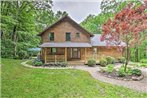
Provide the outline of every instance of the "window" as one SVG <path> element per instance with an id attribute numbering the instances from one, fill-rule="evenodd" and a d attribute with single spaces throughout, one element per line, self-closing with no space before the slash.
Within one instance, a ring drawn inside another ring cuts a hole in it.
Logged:
<path id="1" fill-rule="evenodd" d="M 56 53 L 57 51 L 57 49 L 55 48 L 51 48 L 51 53 Z"/>
<path id="2" fill-rule="evenodd" d="M 79 38 L 80 37 L 80 33 L 76 33 L 76 38 Z"/>
<path id="3" fill-rule="evenodd" d="M 71 41 L 71 33 L 66 33 L 66 41 Z"/>
<path id="4" fill-rule="evenodd" d="M 50 41 L 54 41 L 54 33 L 49 33 L 49 39 Z"/>

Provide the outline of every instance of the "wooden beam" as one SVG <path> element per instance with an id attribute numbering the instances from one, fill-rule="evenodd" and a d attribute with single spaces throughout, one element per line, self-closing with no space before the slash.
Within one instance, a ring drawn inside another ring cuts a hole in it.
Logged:
<path id="1" fill-rule="evenodd" d="M 45 50 L 45 55 L 44 53 L 45 57 L 45 63 L 47 63 L 47 58 L 46 51 L 46 47 Z"/>
<path id="2" fill-rule="evenodd" d="M 84 54 L 85 62 L 86 64 L 86 59 L 87 53 L 87 49 L 85 47 L 84 51 L 85 49 L 85 56 Z"/>
<path id="3" fill-rule="evenodd" d="M 66 53 L 64 53 L 65 59 L 65 63 L 67 60 L 67 49 L 66 47 L 64 52 Z"/>
<path id="4" fill-rule="evenodd" d="M 57 58 L 55 54 L 54 62 L 55 60 L 55 64 L 57 62 Z"/>

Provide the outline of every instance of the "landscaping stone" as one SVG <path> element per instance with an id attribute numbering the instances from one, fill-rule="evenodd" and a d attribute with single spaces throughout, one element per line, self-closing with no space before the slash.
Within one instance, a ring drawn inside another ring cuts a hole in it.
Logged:
<path id="1" fill-rule="evenodd" d="M 143 79 L 143 75 L 139 76 L 132 76 L 132 80 L 137 81 L 142 80 Z"/>

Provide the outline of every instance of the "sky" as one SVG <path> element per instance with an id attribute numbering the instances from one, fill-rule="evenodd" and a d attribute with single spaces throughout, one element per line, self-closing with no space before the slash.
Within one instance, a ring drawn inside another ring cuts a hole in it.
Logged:
<path id="1" fill-rule="evenodd" d="M 101 10 L 100 9 L 100 4 L 102 0 L 53 0 L 53 11 L 56 12 L 59 10 L 62 11 L 66 11 L 70 17 L 78 23 L 82 22 L 89 14 L 95 15 L 99 14 Z"/>

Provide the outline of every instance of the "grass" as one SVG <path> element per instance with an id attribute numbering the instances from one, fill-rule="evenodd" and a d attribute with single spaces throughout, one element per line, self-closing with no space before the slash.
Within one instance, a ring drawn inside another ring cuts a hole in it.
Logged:
<path id="1" fill-rule="evenodd" d="M 31 60 L 27 61 L 28 66 L 29 65 L 32 65 L 33 64 L 33 60 Z"/>
<path id="2" fill-rule="evenodd" d="M 147 63 L 142 62 L 144 63 L 140 62 L 131 62 L 130 64 L 137 67 L 143 67 L 147 68 Z"/>
<path id="3" fill-rule="evenodd" d="M 113 85 L 101 82 L 92 78 L 89 73 L 84 71 L 71 69 L 59 70 L 39 69 L 34 69 L 25 67 L 20 64 L 22 62 L 21 60 L 3 59 L 2 60 L 2 95 L 1 93 L 2 98 L 143 98 L 147 97 L 147 94 L 134 91 L 126 88 Z"/>

